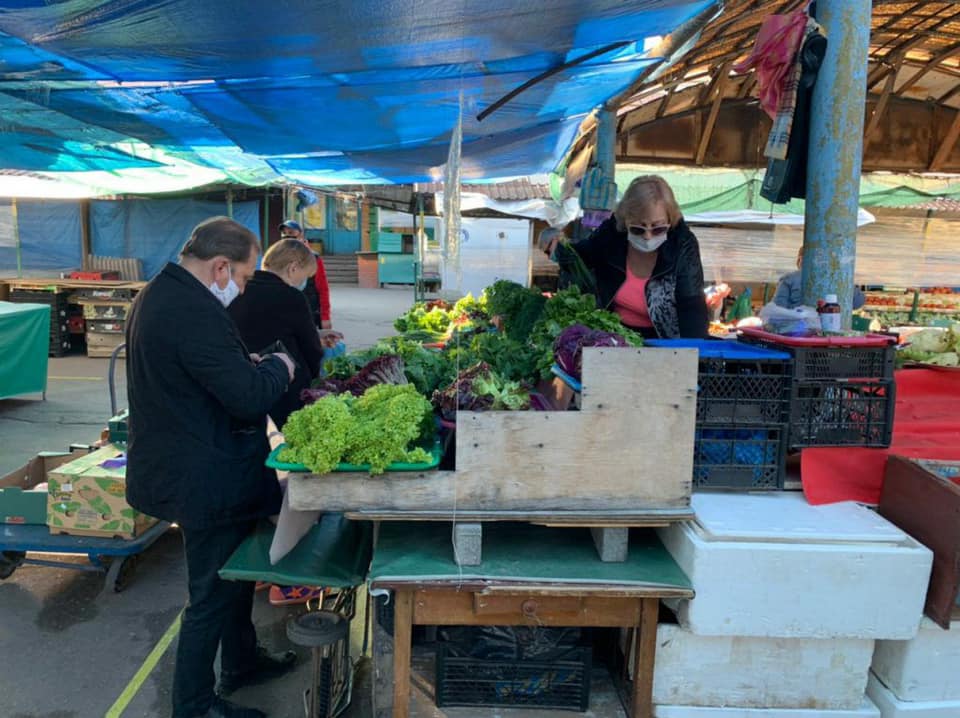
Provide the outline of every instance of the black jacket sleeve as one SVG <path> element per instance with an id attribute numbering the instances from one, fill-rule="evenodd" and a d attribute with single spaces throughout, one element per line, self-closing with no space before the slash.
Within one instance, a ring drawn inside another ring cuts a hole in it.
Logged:
<path id="1" fill-rule="evenodd" d="M 317 326 L 314 322 L 314 318 L 305 297 L 301 293 L 299 298 L 303 306 L 291 313 L 292 327 L 302 351 L 306 365 L 305 369 L 313 380 L 318 377 L 323 355 L 323 350 L 320 340 Z"/>
<path id="2" fill-rule="evenodd" d="M 284 392 L 289 382 L 288 371 L 283 362 L 275 358 L 268 358 L 257 365 L 253 364 L 243 350 L 243 346 L 231 322 L 225 321 L 221 327 L 213 328 L 202 336 L 195 332 L 187 332 L 178 345 L 179 360 L 186 372 L 215 397 L 231 416 L 253 422 L 263 418 Z"/>

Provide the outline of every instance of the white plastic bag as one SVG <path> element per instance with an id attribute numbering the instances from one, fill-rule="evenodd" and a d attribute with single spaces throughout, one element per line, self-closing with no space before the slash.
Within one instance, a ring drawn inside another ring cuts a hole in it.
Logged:
<path id="1" fill-rule="evenodd" d="M 764 329 L 774 333 L 789 335 L 798 335 L 813 331 L 819 331 L 821 327 L 819 314 L 816 308 L 802 305 L 792 309 L 784 308 L 771 301 L 760 310 L 759 316 L 763 322 Z"/>

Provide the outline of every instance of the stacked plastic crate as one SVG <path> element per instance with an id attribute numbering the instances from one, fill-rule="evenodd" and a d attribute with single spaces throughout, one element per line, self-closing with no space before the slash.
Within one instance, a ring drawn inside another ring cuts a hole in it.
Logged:
<path id="1" fill-rule="evenodd" d="M 893 338 L 883 335 L 872 335 L 853 337 L 787 337 L 756 330 L 744 330 L 743 339 L 757 346 L 789 352 L 793 359 L 793 369 L 790 390 L 789 443 L 791 448 L 836 446 L 887 447 L 891 441 L 895 403 L 895 384 L 893 378 L 895 343 Z"/>
<path id="2" fill-rule="evenodd" d="M 783 488 L 790 386 L 791 356 L 787 353 L 731 341 L 678 339 L 674 340 L 649 340 L 648 346 L 676 348 L 696 348 L 699 352 L 698 389 L 693 482 L 695 490 L 723 489 L 756 490 Z"/>
<path id="3" fill-rule="evenodd" d="M 54 289 L 46 290 L 13 289 L 10 294 L 10 301 L 17 303 L 47 304 L 51 307 L 50 322 L 50 334 L 49 355 L 53 357 L 62 357 L 71 350 L 71 335 L 68 320 L 69 311 L 68 304 L 68 294 L 64 292 L 59 292 Z"/>

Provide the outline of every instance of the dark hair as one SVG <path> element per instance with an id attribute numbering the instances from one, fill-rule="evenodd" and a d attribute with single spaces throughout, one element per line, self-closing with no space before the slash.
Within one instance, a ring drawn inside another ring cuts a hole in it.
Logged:
<path id="1" fill-rule="evenodd" d="M 180 258 L 190 257 L 201 260 L 207 260 L 217 256 L 223 256 L 231 261 L 244 262 L 250 258 L 252 252 L 259 252 L 259 241 L 251 231 L 237 222 L 224 216 L 218 216 L 203 221 L 194 228 L 189 239 L 180 251 Z"/>

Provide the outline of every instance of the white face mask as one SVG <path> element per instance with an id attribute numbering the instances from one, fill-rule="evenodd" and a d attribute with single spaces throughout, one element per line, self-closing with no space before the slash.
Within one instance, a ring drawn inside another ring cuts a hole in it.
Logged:
<path id="1" fill-rule="evenodd" d="M 648 239 L 643 235 L 628 232 L 627 238 L 630 244 L 638 251 L 647 253 L 655 251 L 667 240 L 667 233 L 661 236 Z"/>
<path id="2" fill-rule="evenodd" d="M 306 288 L 308 280 L 306 278 L 298 284 L 294 285 L 296 289 L 302 292 Z"/>
<path id="3" fill-rule="evenodd" d="M 235 282 L 232 276 L 233 273 L 232 264 L 229 269 L 231 275 L 226 287 L 222 288 L 214 281 L 209 287 L 210 290 L 223 306 L 227 307 L 240 293 L 239 287 Z"/>

